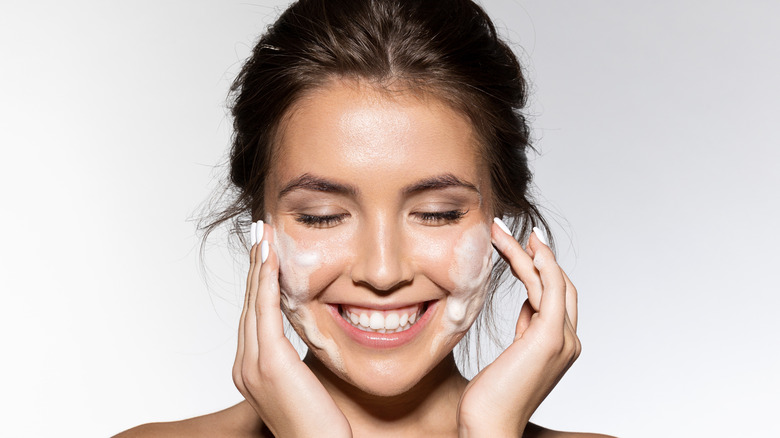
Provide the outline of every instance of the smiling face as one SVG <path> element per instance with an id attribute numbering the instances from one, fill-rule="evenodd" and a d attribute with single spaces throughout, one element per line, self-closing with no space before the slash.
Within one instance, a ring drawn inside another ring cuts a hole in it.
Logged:
<path id="1" fill-rule="evenodd" d="M 446 357 L 472 324 L 483 304 L 492 268 L 490 179 L 468 119 L 431 96 L 423 98 L 404 91 L 393 94 L 353 82 L 334 81 L 309 93 L 293 107 L 280 133 L 277 156 L 265 185 L 266 219 L 275 229 L 275 245 L 280 261 L 280 279 L 285 313 L 318 360 L 340 378 L 367 393 L 394 396 L 410 389 Z"/>

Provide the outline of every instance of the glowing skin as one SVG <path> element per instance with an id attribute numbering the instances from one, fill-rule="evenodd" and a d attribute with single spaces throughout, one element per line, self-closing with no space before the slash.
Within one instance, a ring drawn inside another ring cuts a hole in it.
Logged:
<path id="1" fill-rule="evenodd" d="M 489 287 L 489 281 L 493 265 L 492 255 L 493 249 L 490 237 L 490 229 L 488 224 L 478 224 L 467 230 L 460 238 L 454 248 L 450 258 L 452 262 L 448 272 L 453 286 L 447 300 L 444 315 L 441 322 L 441 331 L 436 337 L 431 345 L 430 351 L 432 355 L 440 348 L 442 344 L 453 339 L 459 339 L 472 325 L 482 309 Z"/>
<path id="2" fill-rule="evenodd" d="M 293 239 L 285 233 L 282 224 L 279 228 L 275 229 L 274 238 L 276 248 L 280 262 L 280 285 L 285 306 L 290 312 L 295 312 L 301 304 L 307 300 L 309 293 L 309 283 L 311 275 L 321 266 L 325 255 L 321 244 L 314 243 L 313 247 L 307 248 L 300 245 Z"/>
<path id="3" fill-rule="evenodd" d="M 453 330 L 457 332 L 465 332 L 472 324 L 481 310 L 488 288 L 490 274 L 492 270 L 492 248 L 489 225 L 481 224 L 468 229 L 460 239 L 454 249 L 453 263 L 449 271 L 450 277 L 454 285 L 446 304 L 445 321 L 450 324 Z"/>
<path id="4" fill-rule="evenodd" d="M 331 364 L 344 373 L 344 365 L 336 344 L 332 339 L 325 336 L 319 331 L 316 321 L 311 312 L 305 307 L 300 305 L 306 302 L 309 296 L 309 284 L 312 276 L 322 265 L 324 260 L 332 259 L 326 251 L 322 242 L 312 242 L 310 247 L 300 245 L 285 233 L 282 225 L 274 230 L 274 241 L 280 264 L 280 284 L 283 306 L 286 315 L 298 332 L 303 332 L 303 337 L 311 346 L 320 350 L 330 358 Z"/>
<path id="5" fill-rule="evenodd" d="M 293 106 L 282 126 L 277 155 L 265 186 L 265 210 L 275 230 L 275 245 L 280 263 L 280 283 L 285 314 L 311 350 L 305 361 L 314 370 L 328 368 L 337 378 L 327 380 L 337 386 L 350 383 L 343 391 L 359 390 L 377 396 L 403 395 L 428 376 L 427 384 L 434 385 L 431 374 L 449 355 L 478 314 L 484 301 L 491 268 L 490 224 L 492 220 L 490 177 L 468 119 L 434 97 L 403 91 L 391 92 L 349 82 L 334 82 L 314 90 Z M 392 332 L 377 327 L 380 319 L 379 312 Z"/>

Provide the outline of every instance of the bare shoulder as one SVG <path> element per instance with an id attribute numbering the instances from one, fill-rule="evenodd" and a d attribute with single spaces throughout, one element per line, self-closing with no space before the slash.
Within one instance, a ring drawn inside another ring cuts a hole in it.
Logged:
<path id="1" fill-rule="evenodd" d="M 114 438 L 167 438 L 190 437 L 212 437 L 216 436 L 227 437 L 253 437 L 264 436 L 263 425 L 251 407 L 245 401 L 224 410 L 214 413 L 179 421 L 143 424 L 115 435 Z"/>
<path id="2" fill-rule="evenodd" d="M 596 433 L 569 432 L 551 430 L 532 423 L 529 423 L 523 435 L 523 438 L 615 438 L 615 437 L 608 435 Z"/>

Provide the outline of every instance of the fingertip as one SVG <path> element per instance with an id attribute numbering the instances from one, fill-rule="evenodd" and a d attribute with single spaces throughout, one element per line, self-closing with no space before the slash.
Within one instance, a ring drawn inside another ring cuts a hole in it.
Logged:
<path id="1" fill-rule="evenodd" d="M 513 242 L 517 242 L 516 240 L 509 230 L 505 223 L 500 219 L 496 217 L 494 221 L 495 226 L 491 227 L 491 241 L 494 247 L 499 253 L 504 254 L 509 250 Z"/>
<path id="2" fill-rule="evenodd" d="M 261 243 L 260 249 L 261 255 L 261 263 L 265 263 L 268 257 L 270 249 L 269 244 L 267 240 L 263 240 Z"/>
<path id="3" fill-rule="evenodd" d="M 264 223 L 262 220 L 258 220 L 256 224 L 255 231 L 255 239 L 254 237 L 255 243 L 263 242 L 262 241 L 265 233 L 264 232 Z"/>
<path id="4" fill-rule="evenodd" d="M 505 233 L 510 236 L 512 236 L 512 233 L 506 224 L 500 218 L 496 217 L 494 217 L 494 223 Z"/>
<path id="5" fill-rule="evenodd" d="M 255 236 L 257 225 L 255 222 L 252 222 L 250 226 L 250 242 L 252 246 L 256 244 Z"/>
<path id="6" fill-rule="evenodd" d="M 533 227 L 533 232 L 541 243 L 549 247 L 549 242 L 548 244 L 547 238 L 541 230 L 537 227 Z"/>

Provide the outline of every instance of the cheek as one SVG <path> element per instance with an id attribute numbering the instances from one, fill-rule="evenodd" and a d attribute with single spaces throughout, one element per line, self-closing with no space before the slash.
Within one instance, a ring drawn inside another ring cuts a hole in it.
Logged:
<path id="1" fill-rule="evenodd" d="M 320 332 L 316 319 L 306 304 L 313 300 L 316 294 L 324 288 L 340 271 L 347 253 L 342 237 L 328 240 L 303 239 L 297 240 L 286 234 L 281 226 L 275 230 L 274 242 L 279 259 L 281 296 L 286 315 L 294 328 L 310 347 L 323 353 L 335 368 L 344 372 L 344 365 L 337 346 L 334 341 Z"/>
<path id="2" fill-rule="evenodd" d="M 459 332 L 465 332 L 472 324 L 481 310 L 487 293 L 493 265 L 492 254 L 492 245 L 490 239 L 490 229 L 488 225 L 480 224 L 467 230 L 458 240 L 453 249 L 448 275 L 452 285 L 451 294 L 447 301 L 445 317 L 453 330 Z"/>
<path id="3" fill-rule="evenodd" d="M 447 331 L 456 332 L 465 332 L 472 324 L 482 307 L 488 288 L 493 265 L 492 254 L 493 250 L 491 242 L 489 225 L 481 223 L 468 228 L 465 232 L 461 231 L 450 235 L 420 235 L 413 238 L 415 264 L 424 271 L 426 276 L 439 286 L 446 290 L 448 294 L 444 316 Z"/>
<path id="4" fill-rule="evenodd" d="M 276 249 L 279 261 L 280 279 L 280 284 L 282 295 L 282 299 L 287 309 L 294 311 L 309 298 L 309 284 L 311 275 L 321 267 L 323 259 L 323 252 L 316 247 L 304 248 L 298 246 L 296 241 L 281 230 L 277 230 L 274 237 Z"/>
<path id="5" fill-rule="evenodd" d="M 453 255 L 454 246 L 452 242 L 456 240 L 457 236 L 451 234 L 433 234 L 422 232 L 411 234 L 410 242 L 412 257 L 417 270 L 421 272 L 435 283 L 446 290 L 451 290 L 453 286 L 447 274 Z"/>
<path id="6" fill-rule="evenodd" d="M 296 311 L 300 306 L 313 299 L 315 294 L 322 290 L 334 277 L 340 273 L 348 255 L 348 245 L 344 245 L 349 236 L 341 235 L 331 236 L 327 239 L 308 238 L 304 239 L 295 239 L 285 233 L 281 227 L 275 231 L 276 250 L 279 258 L 280 270 L 280 284 L 283 302 L 286 308 L 292 312 Z"/>

